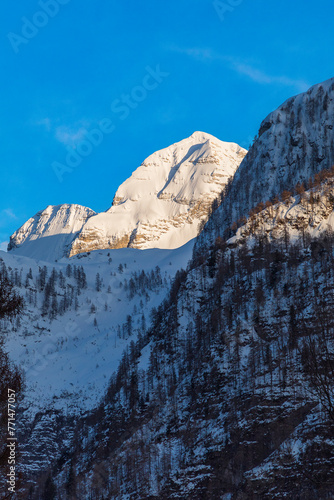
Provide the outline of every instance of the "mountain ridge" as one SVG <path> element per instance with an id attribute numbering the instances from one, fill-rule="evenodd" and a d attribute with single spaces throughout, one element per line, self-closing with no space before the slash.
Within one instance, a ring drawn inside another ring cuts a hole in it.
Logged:
<path id="1" fill-rule="evenodd" d="M 194 132 L 190 137 L 150 155 L 116 191 L 111 207 L 103 213 L 97 213 L 85 207 L 67 204 L 54 207 L 50 206 L 35 215 L 11 236 L 8 249 L 22 255 L 36 255 L 41 259 L 45 258 L 43 251 L 47 254 L 49 260 L 56 260 L 63 257 L 98 249 L 114 249 L 126 247 L 141 248 L 178 248 L 197 236 L 201 222 L 209 217 L 212 202 L 218 197 L 229 179 L 233 175 L 246 154 L 246 150 L 234 143 L 225 143 L 208 134 L 201 132 Z M 39 243 L 47 236 L 52 236 L 55 241 L 56 252 L 46 251 Z M 68 232 L 68 220 L 74 217 L 78 219 L 77 224 L 73 224 Z M 65 239 L 62 235 L 60 242 L 55 240 L 63 234 L 69 234 Z M 49 217 L 43 219 L 46 212 Z"/>
<path id="2" fill-rule="evenodd" d="M 317 86 L 270 115 L 277 119 L 281 110 L 285 112 L 284 128 L 266 121 L 250 152 L 240 166 L 223 199 L 197 240 L 195 254 L 186 271 L 176 277 L 167 302 L 158 308 L 145 342 L 137 343 L 130 356 L 125 356 L 96 415 L 94 435 L 83 450 L 74 444 L 72 455 L 79 481 L 86 490 L 100 480 L 100 491 L 109 498 L 122 499 L 125 493 L 132 492 L 148 498 L 267 500 L 286 498 L 319 499 L 332 498 L 334 481 L 333 468 L 333 299 L 334 235 L 325 229 L 333 214 L 332 150 L 333 136 L 330 122 L 334 115 L 333 95 L 334 81 L 325 86 Z M 137 369 L 146 348 L 150 349 L 150 363 L 144 374 Z M 245 220 L 234 239 L 228 240 L 236 231 L 231 226 L 243 216 Z M 94 442 L 97 435 L 107 436 L 103 450 Z M 93 426 L 83 422 L 80 428 L 86 436 Z M 297 187 L 297 196 L 283 191 Z M 92 465 L 87 473 L 84 465 L 90 460 Z M 308 135 L 304 148 L 303 128 Z M 272 200 L 266 208 L 258 206 Z"/>
<path id="3" fill-rule="evenodd" d="M 234 176 L 228 193 L 218 209 L 212 216 L 196 242 L 195 251 L 199 253 L 212 244 L 217 236 L 225 237 L 228 233 L 229 228 L 242 217 L 247 217 L 251 209 L 261 202 L 265 202 L 287 189 L 290 189 L 298 183 L 305 182 L 315 174 L 325 169 L 330 169 L 334 163 L 334 134 L 332 117 L 334 116 L 334 77 L 319 84 L 313 86 L 305 92 L 292 97 L 287 100 L 263 120 L 260 126 L 258 135 L 255 139 L 247 155 Z"/>
<path id="4" fill-rule="evenodd" d="M 34 334 L 21 328 L 15 336 L 24 360 L 26 344 L 39 361 L 40 352 L 53 364 L 60 352 L 70 362 L 60 366 L 59 390 L 63 390 L 69 377 L 61 369 L 73 371 L 72 352 L 78 353 L 78 341 L 83 349 L 77 362 L 80 370 L 85 359 L 96 362 L 110 349 L 110 358 L 102 359 L 107 374 L 116 368 L 114 343 L 125 345 L 117 370 L 110 378 L 107 389 L 97 408 L 73 419 L 74 389 L 70 386 L 31 422 L 21 422 L 20 441 L 24 456 L 23 470 L 33 494 L 26 489 L 22 498 L 43 497 L 48 477 L 61 497 L 66 497 L 70 484 L 79 498 L 110 498 L 122 500 L 130 495 L 145 498 L 194 500 L 198 499 L 271 500 L 284 497 L 308 500 L 331 498 L 334 484 L 333 464 L 334 450 L 333 430 L 334 400 L 333 367 L 333 344 L 334 232 L 327 229 L 334 226 L 333 211 L 332 129 L 334 86 L 331 81 L 288 101 L 262 122 L 258 138 L 233 178 L 224 189 L 218 206 L 197 239 L 196 251 L 189 263 L 190 248 L 181 247 L 174 269 L 179 269 L 168 288 L 172 275 L 169 262 L 178 250 L 163 258 L 162 271 L 151 269 L 153 262 L 146 253 L 133 249 L 85 253 L 72 258 L 68 272 L 65 260 L 58 263 L 45 280 L 45 273 L 40 265 L 27 274 L 27 298 L 31 305 L 42 300 L 46 312 L 41 325 L 37 315 Z M 67 315 L 83 326 L 78 338 L 61 334 L 58 343 L 50 348 L 47 343 L 57 322 Z M 13 264 L 18 258 L 14 255 L 6 254 L 8 274 L 19 282 L 22 273 Z M 325 374 L 325 398 L 312 382 L 312 368 L 316 376 Z M 115 201 L 115 209 L 125 210 L 128 201 L 121 189 Z M 111 307 L 124 324 L 118 329 L 111 318 Z M 140 272 L 136 252 L 146 261 L 146 272 Z M 88 288 L 83 287 L 81 263 L 86 271 Z M 169 197 L 170 192 L 153 188 L 153 193 Z M 149 319 L 144 327 L 142 313 Z M 185 198 L 180 189 L 179 202 Z M 45 351 L 38 342 L 43 338 Z M 93 373 L 101 370 L 98 362 Z"/>

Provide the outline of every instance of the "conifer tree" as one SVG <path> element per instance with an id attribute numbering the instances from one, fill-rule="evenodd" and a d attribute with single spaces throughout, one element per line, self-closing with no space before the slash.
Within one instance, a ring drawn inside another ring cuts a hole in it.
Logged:
<path id="1" fill-rule="evenodd" d="M 46 481 L 42 498 L 44 499 L 42 500 L 55 500 L 57 496 L 57 489 L 52 477 L 50 473 Z"/>

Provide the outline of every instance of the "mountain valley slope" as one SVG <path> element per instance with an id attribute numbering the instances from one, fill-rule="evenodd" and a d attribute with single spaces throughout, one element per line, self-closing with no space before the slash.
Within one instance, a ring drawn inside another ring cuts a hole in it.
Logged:
<path id="1" fill-rule="evenodd" d="M 151 276 L 152 285 L 142 278 L 151 306 L 150 320 L 130 336 L 130 323 L 125 314 L 121 331 L 127 343 L 112 372 L 103 396 L 95 408 L 77 413 L 68 409 L 72 390 L 62 396 L 63 404 L 54 403 L 27 424 L 30 438 L 22 441 L 24 456 L 23 471 L 28 479 L 23 498 L 43 498 L 48 477 L 61 497 L 81 498 L 122 500 L 133 498 L 200 500 L 269 500 L 285 498 L 304 500 L 322 500 L 334 498 L 334 450 L 333 427 L 334 389 L 333 378 L 334 326 L 333 320 L 334 256 L 333 215 L 334 199 L 333 171 L 334 155 L 332 123 L 334 115 L 334 78 L 286 102 L 265 119 L 250 151 L 218 200 L 216 209 L 195 242 L 195 251 L 189 263 L 190 250 L 174 277 L 170 286 L 156 287 L 157 272 Z M 120 251 L 146 253 L 147 250 L 126 249 L 97 251 L 62 260 L 65 264 L 87 262 L 88 292 L 82 286 L 82 272 L 77 270 L 65 285 L 76 285 L 80 292 L 77 299 L 93 322 L 92 302 L 96 264 L 103 265 L 103 278 L 109 265 L 113 273 L 112 280 L 121 289 L 114 297 L 139 302 L 143 299 L 138 277 L 128 274 L 126 286 L 120 275 L 119 262 L 114 256 Z M 61 277 L 57 274 L 55 291 L 61 301 Z M 18 257 L 15 250 L 7 255 L 11 268 Z M 137 284 L 136 294 L 130 299 L 129 280 Z M 107 332 L 102 331 L 103 339 L 97 337 L 98 346 L 102 351 Z M 128 202 L 120 191 L 116 207 Z M 107 295 L 106 284 L 95 294 Z M 52 320 L 53 309 L 51 300 L 47 305 Z M 103 301 L 97 303 L 103 318 Z M 71 307 L 76 308 L 75 290 Z M 154 301 L 154 294 L 162 292 L 160 298 Z M 94 271 L 88 272 L 90 258 Z M 95 342 L 87 335 L 87 343 Z M 61 349 L 66 351 L 66 339 Z"/>
<path id="2" fill-rule="evenodd" d="M 76 475 L 76 490 L 81 496 L 94 495 L 121 500 L 130 497 L 194 500 L 198 499 L 263 500 L 290 498 L 308 500 L 333 498 L 334 481 L 333 468 L 334 444 L 331 408 L 334 402 L 334 388 L 331 368 L 334 343 L 334 326 L 332 317 L 334 277 L 334 240 L 332 228 L 333 199 L 332 167 L 333 161 L 333 133 L 330 125 L 334 115 L 333 101 L 334 79 L 286 102 L 263 122 L 257 139 L 229 185 L 225 196 L 196 241 L 194 256 L 186 271 L 178 275 L 171 288 L 168 299 L 159 307 L 147 332 L 128 357 L 124 357 L 99 408 L 90 417 L 77 423 L 76 434 L 88 437 L 84 448 L 73 439 L 67 467 L 71 464 Z M 138 370 L 142 355 L 150 352 L 150 362 L 144 373 Z M 61 473 L 53 477 L 61 492 L 66 470 L 64 466 Z M 96 445 L 96 436 L 102 437 Z"/>

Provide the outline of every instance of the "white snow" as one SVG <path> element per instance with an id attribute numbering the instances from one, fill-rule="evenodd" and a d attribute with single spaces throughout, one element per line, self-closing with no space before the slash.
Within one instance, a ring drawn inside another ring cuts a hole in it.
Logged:
<path id="1" fill-rule="evenodd" d="M 212 244 L 218 235 L 224 237 L 224 231 L 242 217 L 247 217 L 250 210 L 260 202 L 265 202 L 282 193 L 285 189 L 289 190 L 299 182 L 303 183 L 322 170 L 331 168 L 334 163 L 334 133 L 333 129 L 334 99 L 334 78 L 312 87 L 306 92 L 289 99 L 267 116 L 261 125 L 258 135 L 244 160 L 236 172 L 228 195 L 213 216 L 200 236 L 196 245 L 198 249 L 202 249 L 208 245 Z M 216 227 L 220 227 L 220 234 L 217 234 Z"/>
<path id="2" fill-rule="evenodd" d="M 71 244 L 74 237 L 80 230 L 88 218 L 95 214 L 93 210 L 79 205 L 71 204 L 65 204 L 56 206 L 49 206 L 32 217 L 11 236 L 9 247 L 15 254 L 27 256 L 37 260 L 52 261 L 62 258 Z"/>
<path id="3" fill-rule="evenodd" d="M 189 137 L 149 156 L 117 190 L 112 206 L 105 212 L 97 214 L 90 209 L 76 205 L 50 206 L 30 219 L 11 237 L 10 249 L 17 254 L 39 259 L 52 261 L 67 255 L 71 255 L 101 248 L 123 247 L 128 246 L 138 248 L 178 248 L 197 236 L 201 221 L 207 219 L 212 201 L 219 196 L 225 184 L 235 172 L 247 151 L 233 143 L 225 143 L 208 134 L 201 132 L 196 132 Z"/>
<path id="4" fill-rule="evenodd" d="M 171 250 L 152 249 L 143 251 L 135 249 L 103 250 L 81 255 L 52 264 L 40 262 L 10 253 L 0 252 L 0 256 L 6 264 L 7 268 L 22 270 L 23 282 L 30 267 L 35 280 L 38 273 L 38 266 L 47 265 L 49 276 L 53 267 L 65 275 L 67 264 L 83 266 L 87 277 L 88 288 L 82 291 L 79 297 L 79 306 L 77 312 L 73 308 L 62 316 L 58 315 L 54 320 L 41 316 L 42 293 L 35 307 L 27 302 L 24 313 L 16 332 L 9 324 L 5 347 L 11 359 L 24 370 L 26 387 L 23 406 L 33 415 L 36 411 L 48 408 L 63 409 L 67 412 L 76 413 L 93 407 L 103 395 L 112 374 L 117 368 L 125 348 L 131 341 L 135 341 L 141 329 L 142 314 L 144 313 L 147 328 L 150 323 L 150 312 L 153 307 L 157 307 L 165 297 L 170 286 L 170 281 L 178 269 L 186 267 L 191 255 L 194 241 L 179 249 Z M 143 269 L 147 274 L 157 266 L 160 267 L 162 279 L 167 278 L 162 285 L 143 294 L 137 293 L 130 299 L 126 286 L 135 271 L 138 275 Z M 118 324 L 121 328 L 129 314 L 132 318 L 133 332 L 130 336 L 119 335 Z M 102 291 L 96 292 L 95 285 L 97 271 L 103 279 Z M 143 353 L 140 369 L 148 365 L 149 347 Z M 91 314 L 91 304 L 96 305 L 96 314 Z M 118 271 L 121 263 L 124 267 L 123 272 Z M 18 290 L 20 294 L 24 293 L 24 288 Z M 95 317 L 98 325 L 93 326 Z"/>

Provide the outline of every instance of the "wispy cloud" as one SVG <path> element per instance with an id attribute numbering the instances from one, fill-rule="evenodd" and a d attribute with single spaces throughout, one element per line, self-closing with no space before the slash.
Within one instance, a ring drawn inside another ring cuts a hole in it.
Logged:
<path id="1" fill-rule="evenodd" d="M 206 62 L 207 63 L 217 61 L 223 63 L 236 73 L 247 77 L 253 81 L 262 85 L 279 85 L 289 87 L 293 87 L 302 92 L 306 90 L 310 87 L 309 83 L 301 79 L 294 79 L 284 75 L 281 76 L 271 75 L 263 71 L 258 69 L 249 63 L 227 55 L 221 54 L 207 48 L 201 48 L 195 47 L 191 48 L 187 48 L 175 46 L 170 46 L 168 50 L 182 54 L 202 62 Z"/>
<path id="2" fill-rule="evenodd" d="M 285 76 L 276 76 L 270 75 L 247 64 L 235 62 L 233 62 L 233 68 L 240 74 L 247 76 L 252 80 L 260 84 L 276 84 L 284 86 L 293 87 L 302 92 L 307 90 L 311 86 L 306 81 L 298 79 L 293 79 L 289 77 Z"/>
<path id="3" fill-rule="evenodd" d="M 45 117 L 40 119 L 33 122 L 34 125 L 42 127 L 48 132 L 52 134 L 57 141 L 66 146 L 75 147 L 83 140 L 87 131 L 91 127 L 92 123 L 88 120 L 83 119 L 72 124 L 63 124 L 59 125 L 59 119 L 53 120 L 47 117 Z"/>
<path id="4" fill-rule="evenodd" d="M 55 138 L 60 142 L 66 146 L 74 147 L 80 143 L 84 138 L 87 132 L 87 128 L 83 126 L 77 127 L 73 127 L 64 125 L 56 128 L 55 133 Z"/>
<path id="5" fill-rule="evenodd" d="M 8 209 L 3 209 L 2 212 L 3 214 L 12 219 L 17 220 L 18 218 L 15 214 L 11 208 L 6 208 Z"/>

